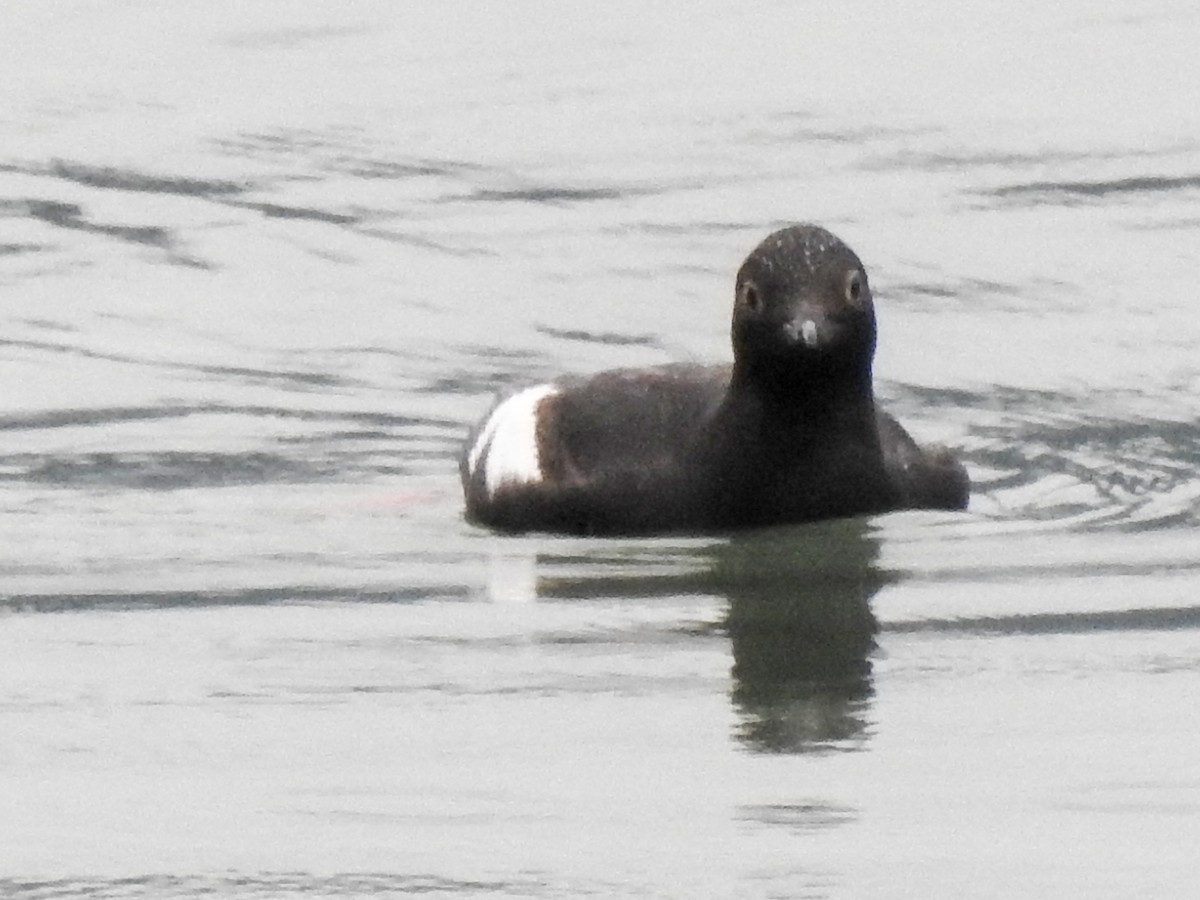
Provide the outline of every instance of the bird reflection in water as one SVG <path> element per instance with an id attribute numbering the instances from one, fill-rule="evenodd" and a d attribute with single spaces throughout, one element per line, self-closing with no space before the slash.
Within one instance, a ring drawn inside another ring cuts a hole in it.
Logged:
<path id="1" fill-rule="evenodd" d="M 749 533 L 732 538 L 714 558 L 714 578 L 729 602 L 725 628 L 731 640 L 734 660 L 732 698 L 740 714 L 739 737 L 750 749 L 788 754 L 860 747 L 869 732 L 869 700 L 873 692 L 870 657 L 879 627 L 869 600 L 887 583 L 887 576 L 876 568 L 879 545 L 866 520 L 852 519 L 815 525 Z"/>
<path id="2" fill-rule="evenodd" d="M 488 592 L 496 601 L 511 601 L 514 588 L 526 598 L 641 598 L 707 594 L 726 598 L 726 613 L 711 629 L 727 634 L 732 644 L 732 699 L 738 715 L 737 739 L 756 752 L 802 753 L 857 749 L 869 734 L 869 703 L 873 692 L 870 660 L 878 628 L 869 600 L 891 579 L 876 566 L 880 542 L 866 519 L 844 519 L 813 524 L 743 532 L 699 546 L 646 542 L 600 548 L 571 542 L 557 552 L 544 550 L 527 555 L 507 553 L 493 561 Z"/>

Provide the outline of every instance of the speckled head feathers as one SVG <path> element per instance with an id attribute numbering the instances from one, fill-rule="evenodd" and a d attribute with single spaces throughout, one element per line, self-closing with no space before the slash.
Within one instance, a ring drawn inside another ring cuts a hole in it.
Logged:
<path id="1" fill-rule="evenodd" d="M 738 272 L 737 281 L 739 286 L 752 277 L 764 286 L 798 286 L 813 282 L 820 273 L 833 269 L 840 272 L 849 267 L 863 270 L 862 263 L 854 252 L 834 234 L 819 226 L 811 224 L 799 224 L 780 229 L 767 236 L 748 256 Z"/>
<path id="2" fill-rule="evenodd" d="M 799 224 L 771 233 L 751 252 L 738 271 L 732 333 L 735 361 L 742 372 L 756 372 L 759 382 L 795 384 L 798 380 L 810 381 L 819 374 L 850 375 L 868 380 L 876 340 L 873 303 L 864 267 L 855 253 L 834 234 L 816 225 Z"/>

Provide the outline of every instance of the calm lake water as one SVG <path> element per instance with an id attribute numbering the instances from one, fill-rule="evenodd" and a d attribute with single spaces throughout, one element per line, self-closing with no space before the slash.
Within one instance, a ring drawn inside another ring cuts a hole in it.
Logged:
<path id="1" fill-rule="evenodd" d="M 1177 2 L 946 5 L 626 4 L 155 3 L 98 1 L 11 5 L 0 18 L 0 896 L 28 898 L 431 896 L 502 897 L 1184 897 L 1195 891 L 1200 800 L 1200 323 L 1196 285 L 1200 224 L 1200 6 Z M 819 221 L 843 237 L 868 264 L 879 313 L 878 395 L 917 437 L 957 448 L 976 482 L 968 514 L 909 513 L 714 538 L 607 540 L 494 536 L 464 523 L 455 462 L 463 437 L 498 392 L 560 373 L 685 360 L 726 361 L 733 271 L 766 232 L 790 221 Z"/>

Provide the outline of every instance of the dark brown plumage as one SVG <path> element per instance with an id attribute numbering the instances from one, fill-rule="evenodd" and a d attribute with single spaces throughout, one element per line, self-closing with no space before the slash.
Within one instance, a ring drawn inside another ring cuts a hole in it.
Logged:
<path id="1" fill-rule="evenodd" d="M 865 270 L 854 252 L 831 233 L 811 224 L 775 231 L 750 254 L 737 273 L 732 324 L 733 366 L 674 365 L 562 379 L 496 406 L 470 440 L 461 466 L 468 518 L 479 523 L 510 531 L 536 530 L 594 534 L 716 531 L 915 508 L 962 509 L 968 504 L 969 480 L 964 467 L 944 448 L 921 449 L 895 419 L 875 408 L 871 372 L 876 336 L 873 301 Z"/>

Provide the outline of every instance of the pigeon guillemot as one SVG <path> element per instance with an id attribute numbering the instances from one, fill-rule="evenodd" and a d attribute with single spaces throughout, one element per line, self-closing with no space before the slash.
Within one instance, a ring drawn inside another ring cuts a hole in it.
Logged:
<path id="1" fill-rule="evenodd" d="M 468 520 L 502 530 L 608 534 L 719 531 L 915 508 L 964 509 L 970 493 L 966 470 L 945 447 L 920 448 L 894 418 L 876 408 L 871 380 L 877 327 L 865 268 L 852 250 L 829 231 L 813 225 L 795 225 L 770 234 L 747 258 L 737 274 L 732 324 L 733 364 L 729 366 L 676 365 L 608 371 L 585 377 L 567 377 L 520 391 L 496 405 L 470 437 L 460 465 Z"/>

